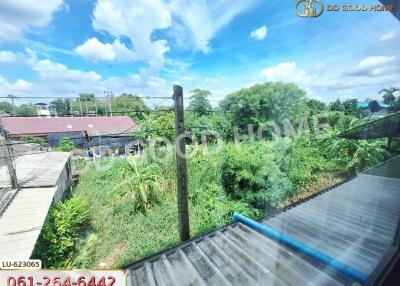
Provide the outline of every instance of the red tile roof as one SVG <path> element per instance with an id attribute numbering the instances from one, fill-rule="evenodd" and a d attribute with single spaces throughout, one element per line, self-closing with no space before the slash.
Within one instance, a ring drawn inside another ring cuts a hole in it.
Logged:
<path id="1" fill-rule="evenodd" d="M 0 119 L 5 128 L 10 134 L 12 137 L 24 135 L 44 135 L 58 133 L 65 133 L 72 132 L 87 131 L 89 136 L 124 133 L 127 133 L 139 129 L 139 126 L 132 121 L 130 117 L 126 116 L 115 116 L 111 117 L 5 117 Z"/>

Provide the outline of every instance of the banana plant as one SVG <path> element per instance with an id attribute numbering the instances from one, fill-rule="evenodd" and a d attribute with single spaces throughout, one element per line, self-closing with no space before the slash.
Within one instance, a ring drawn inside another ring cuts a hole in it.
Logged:
<path id="1" fill-rule="evenodd" d="M 125 166 L 125 175 L 123 180 L 115 189 L 113 193 L 117 192 L 122 197 L 128 196 L 134 199 L 135 203 L 135 208 L 144 213 L 146 213 L 148 206 L 157 200 L 157 193 L 160 192 L 160 180 L 162 179 L 160 175 L 161 171 L 160 167 L 155 163 L 148 165 L 140 164 L 138 158 L 134 156 L 129 156 L 127 159 L 127 163 Z"/>
<path id="2" fill-rule="evenodd" d="M 323 139 L 319 141 L 319 145 L 323 148 L 324 152 L 329 158 L 338 160 L 342 162 L 346 168 L 354 171 L 357 170 L 361 170 L 368 166 L 373 166 L 381 162 L 386 158 L 391 157 L 391 154 L 385 149 L 383 141 L 375 139 L 373 140 L 358 140 L 339 138 L 340 130 L 331 130 Z"/>

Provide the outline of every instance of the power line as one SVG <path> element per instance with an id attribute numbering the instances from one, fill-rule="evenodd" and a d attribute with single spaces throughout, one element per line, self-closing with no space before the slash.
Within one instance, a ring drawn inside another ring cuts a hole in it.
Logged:
<path id="1" fill-rule="evenodd" d="M 82 98 L 78 96 L 77 97 L 73 97 L 69 96 L 70 97 L 62 96 L 48 96 L 44 97 L 36 96 L 23 96 L 17 97 L 19 96 L 13 96 L 14 99 L 77 99 Z M 172 97 L 160 96 L 138 96 L 134 95 L 136 96 L 132 96 L 132 98 L 149 99 L 172 99 Z M 108 99 L 111 97 L 102 96 L 104 97 L 99 97 L 95 96 L 95 97 L 91 99 Z M 10 99 L 10 97 L 6 96 L 0 96 L 1 99 Z M 119 96 L 116 96 L 112 98 L 114 99 L 118 99 L 122 97 Z"/>
<path id="2" fill-rule="evenodd" d="M 114 114 L 121 114 L 140 113 L 148 113 L 167 112 L 172 112 L 175 110 L 173 109 L 168 109 L 164 110 L 145 110 L 117 111 L 112 110 Z M 77 115 L 73 113 L 70 113 L 62 114 L 62 116 L 50 116 L 51 118 L 70 117 L 91 117 L 87 115 L 100 115 L 104 117 L 109 117 L 104 115 L 106 114 L 100 114 L 98 111 L 97 113 L 93 112 L 87 112 L 89 113 L 85 113 Z M 21 116 L 7 115 L 9 116 L 4 116 L 1 118 L 18 117 L 40 117 L 47 118 L 47 117 L 39 115 L 27 115 Z"/>
<path id="3" fill-rule="evenodd" d="M 223 100 L 210 99 L 206 99 L 207 101 L 216 102 L 222 102 Z M 189 97 L 182 97 L 187 100 L 191 100 L 193 98 Z"/>

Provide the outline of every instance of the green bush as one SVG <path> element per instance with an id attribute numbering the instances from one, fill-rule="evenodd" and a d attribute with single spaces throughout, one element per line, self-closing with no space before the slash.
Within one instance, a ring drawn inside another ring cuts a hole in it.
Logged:
<path id="1" fill-rule="evenodd" d="M 71 139 L 67 138 L 62 138 L 64 139 L 61 139 L 58 147 L 54 149 L 56 150 L 54 151 L 65 152 L 71 152 L 75 150 L 76 149 L 74 143 Z"/>
<path id="2" fill-rule="evenodd" d="M 239 145 L 228 144 L 223 151 L 221 162 L 221 179 L 222 185 L 226 192 L 235 198 L 250 204 L 260 209 L 268 210 L 278 205 L 280 201 L 284 198 L 286 194 L 291 192 L 293 188 L 292 183 L 280 169 L 279 162 L 269 143 L 265 144 L 259 143 L 249 144 L 251 143 L 243 143 Z"/>
<path id="3" fill-rule="evenodd" d="M 74 253 L 82 230 L 87 226 L 89 219 L 88 203 L 79 196 L 72 196 L 71 198 L 61 203 L 53 204 L 50 209 L 34 252 L 33 257 L 41 259 L 45 267 L 57 268 L 61 268 L 65 267 L 69 257 Z"/>
<path id="4" fill-rule="evenodd" d="M 46 141 L 43 138 L 39 137 L 32 136 L 28 135 L 23 135 L 25 136 L 21 136 L 20 141 L 24 142 L 25 143 L 32 143 L 40 145 L 42 147 L 48 147 L 48 145 Z"/>
<path id="5" fill-rule="evenodd" d="M 315 180 L 314 175 L 321 172 L 335 169 L 334 164 L 330 163 L 323 155 L 318 147 L 314 146 L 307 140 L 302 138 L 289 141 L 281 140 L 275 143 L 274 147 L 274 151 L 280 155 L 281 167 L 282 172 L 286 174 L 295 187 L 295 192 L 300 191 L 302 186 Z"/>

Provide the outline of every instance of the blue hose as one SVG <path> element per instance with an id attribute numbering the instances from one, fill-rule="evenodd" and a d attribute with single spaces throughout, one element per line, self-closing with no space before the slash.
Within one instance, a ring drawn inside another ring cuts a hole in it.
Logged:
<path id="1" fill-rule="evenodd" d="M 265 225 L 259 223 L 247 217 L 237 213 L 233 213 L 232 220 L 235 222 L 240 222 L 261 233 L 286 245 L 294 249 L 306 254 L 324 264 L 335 268 L 338 272 L 342 273 L 358 282 L 363 283 L 367 282 L 368 276 L 354 268 L 351 267 L 311 247 L 305 245 L 291 238 L 280 232 L 276 231 Z"/>

